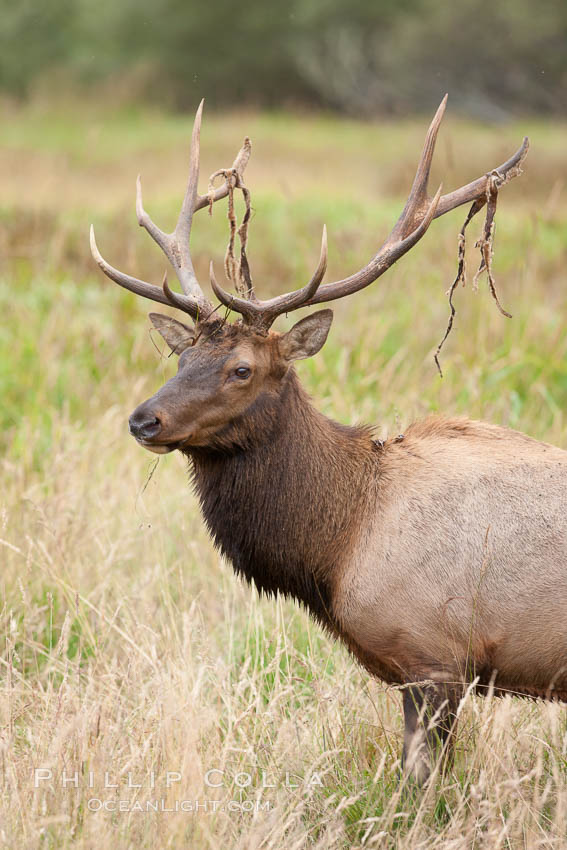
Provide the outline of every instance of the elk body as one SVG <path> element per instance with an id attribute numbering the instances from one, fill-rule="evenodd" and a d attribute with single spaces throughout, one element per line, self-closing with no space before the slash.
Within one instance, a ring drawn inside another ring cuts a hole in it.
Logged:
<path id="1" fill-rule="evenodd" d="M 193 130 L 189 183 L 175 232 L 163 233 L 145 213 L 138 182 L 138 221 L 163 249 L 177 273 L 184 294 L 172 292 L 165 278 L 161 289 L 120 272 L 102 258 L 91 233 L 92 254 L 108 277 L 136 293 L 183 310 L 193 321 L 184 323 L 157 313 L 149 317 L 179 359 L 178 373 L 130 416 L 130 431 L 141 445 L 154 452 L 181 451 L 189 459 L 203 515 L 214 542 L 242 576 L 265 592 L 286 594 L 303 603 L 325 628 L 342 639 L 367 670 L 387 683 L 403 684 L 405 725 L 404 758 L 407 769 L 420 781 L 429 775 L 433 749 L 450 740 L 458 702 L 468 684 L 532 696 L 567 698 L 567 452 L 508 429 L 476 421 L 433 418 L 413 424 L 402 437 L 376 442 L 369 428 L 346 427 L 325 417 L 313 407 L 294 372 L 293 361 L 315 355 L 327 338 L 333 315 L 327 308 L 302 319 L 283 335 L 270 329 L 276 317 L 285 312 L 349 295 L 375 280 L 420 239 L 433 219 L 466 202 L 474 203 L 468 218 L 487 202 L 491 228 L 497 189 L 518 173 L 528 141 L 503 166 L 447 195 L 427 196 L 428 173 L 445 100 L 430 126 L 410 196 L 394 230 L 369 264 L 345 280 L 322 284 L 326 266 L 326 235 L 324 231 L 320 262 L 309 284 L 296 292 L 260 302 L 253 289 L 246 254 L 249 195 L 242 178 L 251 148 L 247 139 L 232 168 L 219 172 L 224 184 L 202 196 L 197 194 L 201 106 Z M 192 214 L 228 195 L 232 237 L 225 265 L 237 294 L 224 292 L 211 272 L 211 284 L 217 299 L 241 318 L 232 324 L 222 320 L 197 283 L 188 248 Z M 238 261 L 234 255 L 233 193 L 243 191 L 247 209 L 239 232 L 242 248 Z"/>

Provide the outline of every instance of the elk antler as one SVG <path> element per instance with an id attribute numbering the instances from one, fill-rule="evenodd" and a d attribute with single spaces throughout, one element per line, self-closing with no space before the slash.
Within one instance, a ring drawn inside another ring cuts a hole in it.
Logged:
<path id="1" fill-rule="evenodd" d="M 231 168 L 218 171 L 211 176 L 207 195 L 198 195 L 199 147 L 203 100 L 197 110 L 192 135 L 188 184 L 176 226 L 170 235 L 157 227 L 143 208 L 140 178 L 138 176 L 136 207 L 138 221 L 162 249 L 176 272 L 184 294 L 172 292 L 165 276 L 161 287 L 150 284 L 117 270 L 102 257 L 97 247 L 92 226 L 90 239 L 93 257 L 106 275 L 120 285 L 140 295 L 187 312 L 198 322 L 206 322 L 214 312 L 212 305 L 202 292 L 194 272 L 189 245 L 193 213 L 229 195 L 230 240 L 225 259 L 225 267 L 239 294 L 228 294 L 216 280 L 211 262 L 210 273 L 212 289 L 222 304 L 241 315 L 244 322 L 265 333 L 278 316 L 295 309 L 345 297 L 367 286 L 383 274 L 421 239 L 434 219 L 469 201 L 473 203 L 465 224 L 488 202 L 488 211 L 484 238 L 481 242 L 483 260 L 479 272 L 487 269 L 492 292 L 495 298 L 494 286 L 490 273 L 490 256 L 494 217 L 498 189 L 519 174 L 529 146 L 527 136 L 514 156 L 495 169 L 446 195 L 441 195 L 441 186 L 431 200 L 427 193 L 428 181 L 437 135 L 447 102 L 447 94 L 443 99 L 430 125 L 408 200 L 390 235 L 367 265 L 345 279 L 321 285 L 327 267 L 327 235 L 324 227 L 319 263 L 309 283 L 301 289 L 263 301 L 257 299 L 252 284 L 246 253 L 248 225 L 250 217 L 250 196 L 242 178 L 250 156 L 250 141 L 247 137 Z M 237 232 L 233 200 L 234 189 L 243 191 L 246 209 L 242 223 Z M 238 231 L 241 247 L 239 262 L 234 258 L 234 238 Z M 219 176 L 224 177 L 224 183 L 215 189 L 212 181 Z"/>
<path id="2" fill-rule="evenodd" d="M 143 281 L 122 272 L 110 265 L 101 255 L 96 244 L 93 226 L 90 231 L 90 242 L 92 255 L 102 270 L 109 278 L 130 291 L 166 305 L 174 306 L 188 313 L 197 321 L 206 321 L 213 311 L 213 306 L 205 296 L 197 280 L 192 262 L 189 244 L 193 214 L 227 196 L 235 185 L 239 185 L 250 154 L 250 142 L 247 137 L 231 168 L 224 171 L 225 179 L 224 184 L 202 196 L 197 193 L 199 170 L 200 133 L 203 105 L 202 100 L 195 116 L 191 143 L 189 176 L 186 190 L 176 226 L 172 233 L 166 234 L 152 220 L 143 208 L 140 175 L 137 180 L 136 211 L 139 225 L 145 228 L 164 253 L 175 271 L 182 288 L 183 294 L 173 292 L 169 287 L 165 276 L 161 287 Z"/>
<path id="3" fill-rule="evenodd" d="M 303 306 L 308 306 L 345 297 L 367 286 L 384 273 L 422 238 L 434 218 L 439 217 L 465 203 L 474 201 L 475 213 L 484 206 L 490 193 L 494 194 L 499 188 L 521 173 L 521 166 L 529 148 L 529 139 L 525 137 L 521 146 L 513 156 L 500 166 L 468 184 L 442 196 L 440 186 L 432 200 L 427 193 L 428 180 L 438 131 L 445 110 L 447 99 L 445 95 L 430 125 L 408 200 L 396 224 L 386 240 L 367 265 L 345 279 L 320 285 L 326 269 L 326 234 L 324 230 L 320 263 L 310 283 L 298 291 L 278 296 L 266 301 L 251 301 L 225 292 L 216 281 L 211 264 L 211 283 L 214 293 L 224 305 L 241 314 L 246 323 L 254 325 L 261 330 L 268 329 L 278 315 Z"/>

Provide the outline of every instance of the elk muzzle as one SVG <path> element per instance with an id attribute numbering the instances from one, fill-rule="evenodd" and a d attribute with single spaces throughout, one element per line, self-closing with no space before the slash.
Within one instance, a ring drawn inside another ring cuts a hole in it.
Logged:
<path id="1" fill-rule="evenodd" d="M 151 451 L 158 453 L 165 453 L 171 451 L 171 446 L 155 444 L 152 442 L 158 437 L 162 430 L 162 423 L 159 417 L 155 415 L 155 412 L 147 402 L 145 402 L 137 407 L 131 415 L 129 419 L 129 431 L 135 438 L 139 444 Z"/>

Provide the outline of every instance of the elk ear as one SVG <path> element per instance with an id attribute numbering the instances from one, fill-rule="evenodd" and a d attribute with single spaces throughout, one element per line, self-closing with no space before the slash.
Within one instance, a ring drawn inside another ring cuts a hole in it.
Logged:
<path id="1" fill-rule="evenodd" d="M 165 315 L 151 312 L 148 316 L 154 327 L 161 335 L 173 353 L 179 355 L 192 344 L 195 337 L 195 332 L 194 328 L 188 326 L 171 317 Z"/>
<path id="2" fill-rule="evenodd" d="M 302 319 L 293 326 L 290 331 L 281 337 L 279 344 L 282 356 L 287 360 L 292 361 L 298 359 L 304 359 L 314 355 L 319 351 L 325 342 L 333 319 L 333 312 L 329 309 L 325 309 Z"/>

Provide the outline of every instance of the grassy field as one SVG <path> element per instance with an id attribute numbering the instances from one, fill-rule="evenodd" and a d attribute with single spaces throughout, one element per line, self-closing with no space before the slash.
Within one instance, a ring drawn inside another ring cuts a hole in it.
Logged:
<path id="1" fill-rule="evenodd" d="M 88 249 L 88 224 L 95 222 L 100 250 L 112 263 L 148 280 L 160 281 L 164 260 L 134 219 L 134 176 L 142 174 L 146 209 L 167 230 L 175 219 L 185 179 L 190 117 L 76 103 L 65 106 L 4 107 L 0 145 L 0 437 L 1 457 L 0 536 L 3 646 L 0 673 L 0 844 L 20 848 L 272 848 L 337 847 L 466 848 L 565 847 L 567 831 L 567 716 L 561 707 L 507 698 L 498 702 L 469 697 L 462 707 L 455 765 L 421 792 L 400 781 L 401 720 L 399 692 L 372 680 L 292 603 L 261 599 L 234 577 L 207 539 L 180 455 L 155 459 L 137 447 L 127 432 L 127 414 L 175 370 L 149 332 L 148 304 L 111 284 L 95 268 Z M 503 162 L 527 133 L 533 143 L 523 176 L 502 191 L 497 218 L 495 271 L 501 300 L 514 319 L 501 317 L 482 282 L 477 294 L 470 288 L 480 221 L 470 226 L 468 287 L 457 292 L 458 319 L 441 357 L 445 378 L 439 379 L 432 355 L 448 321 L 447 290 L 455 274 L 457 237 L 464 209 L 435 222 L 421 244 L 370 289 L 335 305 L 335 323 L 323 352 L 298 370 L 321 410 L 345 423 L 375 422 L 377 436 L 395 433 L 431 410 L 485 418 L 567 447 L 567 289 L 565 279 L 567 202 L 564 189 L 567 127 L 530 122 L 493 127 L 454 122 L 449 113 L 439 141 L 433 178 L 448 190 Z M 331 280 L 365 263 L 397 216 L 409 186 L 428 120 L 367 124 L 304 115 L 206 114 L 203 132 L 201 192 L 211 171 L 230 164 L 246 133 L 255 146 L 247 174 L 254 207 L 249 253 L 258 293 L 274 293 L 303 284 L 316 262 L 322 223 L 329 227 Z M 211 256 L 220 264 L 226 242 L 226 217 L 219 204 L 212 219 L 200 212 L 194 223 L 193 252 L 202 281 Z M 175 811 L 177 801 L 197 801 L 199 811 Z"/>

